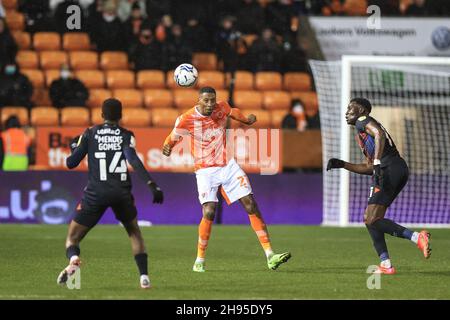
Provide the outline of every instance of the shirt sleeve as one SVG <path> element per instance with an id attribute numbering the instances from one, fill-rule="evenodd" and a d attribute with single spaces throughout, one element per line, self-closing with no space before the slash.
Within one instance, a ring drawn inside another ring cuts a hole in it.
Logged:
<path id="1" fill-rule="evenodd" d="M 79 138 L 77 146 L 73 152 L 66 160 L 66 166 L 70 169 L 72 169 L 78 166 L 80 162 L 81 162 L 88 152 L 88 147 L 89 129 L 86 129 L 82 136 Z"/>
<path id="2" fill-rule="evenodd" d="M 164 144 L 168 144 L 172 146 L 172 147 L 178 143 L 182 138 L 182 136 L 187 134 L 187 129 L 186 124 L 183 118 L 183 115 L 182 115 L 178 117 L 176 121 L 173 129 L 169 135 L 165 140 Z"/>

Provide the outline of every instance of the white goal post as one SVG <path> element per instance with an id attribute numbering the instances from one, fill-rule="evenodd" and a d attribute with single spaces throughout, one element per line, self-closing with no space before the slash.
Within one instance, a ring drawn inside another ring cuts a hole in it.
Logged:
<path id="1" fill-rule="evenodd" d="M 318 97 L 322 131 L 324 178 L 323 225 L 345 226 L 362 225 L 362 217 L 369 193 L 370 177 L 357 175 L 344 170 L 325 171 L 328 159 L 334 157 L 355 163 L 363 162 L 363 157 L 354 139 L 354 129 L 347 124 L 344 117 L 350 98 L 361 97 L 369 99 L 373 106 L 372 115 L 383 124 L 391 135 L 402 156 L 407 162 L 410 169 L 410 178 L 407 185 L 388 211 L 387 215 L 398 222 L 409 226 L 436 227 L 450 227 L 450 58 L 444 57 L 367 56 L 343 56 L 341 61 L 310 61 Z"/>

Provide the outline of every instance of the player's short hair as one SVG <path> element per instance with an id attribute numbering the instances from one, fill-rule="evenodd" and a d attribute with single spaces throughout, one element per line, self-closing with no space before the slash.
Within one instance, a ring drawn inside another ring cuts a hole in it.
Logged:
<path id="1" fill-rule="evenodd" d="M 121 119 L 122 117 L 122 105 L 120 101 L 116 99 L 112 98 L 109 98 L 104 101 L 102 106 L 102 110 L 103 116 L 105 120 L 117 121 Z"/>
<path id="2" fill-rule="evenodd" d="M 351 99 L 350 103 L 355 103 L 361 106 L 369 113 L 371 112 L 372 108 L 370 101 L 364 98 L 355 98 Z"/>
<path id="3" fill-rule="evenodd" d="M 206 86 L 208 87 L 202 87 L 199 91 L 199 93 L 200 95 L 204 93 L 211 93 L 216 94 L 216 92 L 214 88 L 210 87 Z"/>

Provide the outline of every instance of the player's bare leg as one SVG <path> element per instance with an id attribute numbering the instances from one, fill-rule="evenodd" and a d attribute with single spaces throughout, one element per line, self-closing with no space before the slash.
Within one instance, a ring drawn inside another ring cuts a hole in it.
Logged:
<path id="1" fill-rule="evenodd" d="M 131 242 L 132 252 L 139 270 L 140 276 L 140 284 L 141 288 L 146 289 L 151 287 L 150 280 L 148 276 L 148 254 L 147 256 L 144 240 L 140 229 L 137 222 L 137 218 L 135 218 L 131 221 L 123 224 L 127 232 Z"/>
<path id="2" fill-rule="evenodd" d="M 388 219 L 384 218 L 387 208 L 386 206 L 375 204 L 369 204 L 364 215 L 364 220 L 367 228 L 372 238 L 376 250 L 381 260 L 379 272 L 387 274 L 391 274 L 395 273 L 395 269 L 392 267 L 387 248 L 384 237 L 385 233 L 401 238 L 408 239 L 417 244 L 418 248 L 423 252 L 425 258 L 429 258 L 431 253 L 430 240 L 430 234 L 425 230 L 419 232 L 421 233 L 412 231 Z"/>
<path id="3" fill-rule="evenodd" d="M 89 231 L 91 228 L 80 224 L 72 220 L 69 226 L 68 232 L 66 240 L 66 255 L 69 260 L 69 265 L 63 270 L 62 270 L 57 279 L 57 283 L 62 285 L 66 283 L 69 276 L 73 275 L 79 268 L 81 264 L 80 255 L 80 250 L 79 245 L 81 241 Z"/>
<path id="4" fill-rule="evenodd" d="M 214 202 L 207 202 L 202 205 L 202 219 L 199 225 L 198 232 L 199 236 L 198 240 L 197 255 L 193 268 L 193 271 L 198 272 L 205 272 L 205 256 L 208 243 L 210 236 L 212 226 L 215 216 L 216 208 L 217 204 Z"/>
<path id="5" fill-rule="evenodd" d="M 276 270 L 281 264 L 286 262 L 290 259 L 291 255 L 289 252 L 287 252 L 280 254 L 275 254 L 272 249 L 268 231 L 265 223 L 260 212 L 256 202 L 252 194 L 249 194 L 239 200 L 248 214 L 249 215 L 250 223 L 257 236 L 262 247 L 266 255 L 269 269 Z"/>

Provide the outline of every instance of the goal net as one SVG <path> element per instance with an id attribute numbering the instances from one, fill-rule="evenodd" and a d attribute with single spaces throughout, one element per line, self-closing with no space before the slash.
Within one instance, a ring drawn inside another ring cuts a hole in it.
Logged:
<path id="1" fill-rule="evenodd" d="M 372 102 L 372 116 L 384 126 L 393 139 L 401 155 L 406 161 L 410 170 L 409 182 L 388 210 L 387 216 L 399 223 L 411 226 L 450 227 L 450 58 L 414 57 L 348 56 L 343 56 L 341 61 L 310 61 L 319 101 L 323 151 L 323 187 L 324 191 L 323 210 L 323 224 L 344 226 L 362 224 L 364 211 L 367 205 L 371 177 L 352 173 L 345 170 L 333 170 L 326 172 L 327 159 L 334 157 L 355 163 L 366 162 L 355 140 L 355 129 L 346 124 L 344 115 L 351 97 L 364 97 Z"/>

